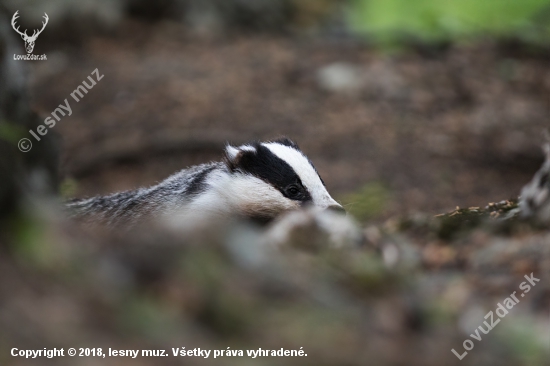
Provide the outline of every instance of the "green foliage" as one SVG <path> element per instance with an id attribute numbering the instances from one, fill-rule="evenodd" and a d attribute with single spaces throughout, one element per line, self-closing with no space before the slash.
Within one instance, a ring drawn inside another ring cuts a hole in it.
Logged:
<path id="1" fill-rule="evenodd" d="M 0 121 L 0 140 L 4 140 L 11 143 L 16 144 L 19 139 L 24 135 L 24 131 L 21 127 L 10 124 L 5 121 Z"/>
<path id="2" fill-rule="evenodd" d="M 61 183 L 60 188 L 60 194 L 63 199 L 68 199 L 75 196 L 78 188 L 78 183 L 75 179 L 69 178 L 67 178 Z"/>
<path id="3" fill-rule="evenodd" d="M 21 215 L 11 219 L 10 227 L 15 238 L 13 250 L 20 259 L 28 263 L 41 267 L 48 266 L 52 260 L 52 253 L 48 250 L 48 246 L 44 242 L 46 227 L 41 223 L 31 218 Z"/>
<path id="4" fill-rule="evenodd" d="M 342 198 L 341 201 L 347 211 L 358 220 L 363 222 L 376 217 L 383 213 L 389 203 L 391 196 L 390 192 L 384 185 L 379 182 L 371 182 L 367 184 L 359 191 Z"/>
<path id="5" fill-rule="evenodd" d="M 537 334 L 536 327 L 532 320 L 525 317 L 515 317 L 503 323 L 503 328 L 499 330 L 498 335 L 519 358 L 523 360 L 525 365 L 548 365 L 548 350 L 546 342 Z"/>
<path id="6" fill-rule="evenodd" d="M 178 324 L 174 318 L 174 314 L 170 310 L 162 306 L 162 303 L 150 297 L 142 295 L 129 296 L 119 309 L 117 320 L 119 328 L 124 331 L 146 337 L 150 339 L 155 339 L 167 342 Z"/>
<path id="7" fill-rule="evenodd" d="M 454 40 L 486 35 L 501 38 L 517 38 L 531 42 L 545 42 L 550 40 L 550 0 L 449 0 L 445 1 L 437 0 L 354 0 L 350 14 L 352 27 L 357 31 L 372 36 L 376 41 L 384 43 L 391 43 L 404 40 L 406 37 L 425 42 L 437 42 Z"/>

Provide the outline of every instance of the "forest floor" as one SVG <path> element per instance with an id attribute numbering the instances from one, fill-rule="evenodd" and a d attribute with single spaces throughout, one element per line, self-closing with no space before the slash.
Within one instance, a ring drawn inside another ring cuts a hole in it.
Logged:
<path id="1" fill-rule="evenodd" d="M 504 46 L 488 42 L 458 45 L 439 50 L 415 50 L 393 54 L 373 50 L 360 42 L 343 39 L 296 38 L 268 35 L 231 35 L 216 39 L 197 39 L 175 25 L 150 26 L 128 21 L 116 34 L 88 37 L 80 44 L 56 45 L 50 53 L 48 62 L 36 63 L 32 69 L 31 90 L 34 106 L 45 118 L 96 68 L 105 76 L 79 103 L 72 101 L 73 114 L 57 124 L 54 130 L 62 136 L 62 172 L 77 181 L 75 196 L 94 195 L 151 184 L 186 166 L 220 158 L 223 146 L 227 141 L 237 143 L 286 135 L 297 141 L 315 164 L 335 197 L 352 206 L 364 194 L 382 197 L 378 202 L 355 213 L 363 220 L 390 217 L 418 212 L 434 214 L 451 210 L 456 207 L 481 206 L 490 202 L 517 197 L 521 188 L 532 176 L 542 161 L 543 130 L 548 124 L 550 85 L 550 56 L 520 47 Z"/>

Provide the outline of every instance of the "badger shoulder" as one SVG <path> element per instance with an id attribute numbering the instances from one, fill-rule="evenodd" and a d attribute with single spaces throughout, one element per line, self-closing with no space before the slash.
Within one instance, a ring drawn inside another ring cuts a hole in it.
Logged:
<path id="1" fill-rule="evenodd" d="M 176 211 L 191 202 L 193 198 L 201 195 L 207 188 L 206 180 L 209 174 L 216 170 L 223 172 L 225 166 L 221 163 L 208 163 L 184 169 L 172 175 L 163 181 L 151 187 L 125 191 L 104 196 L 97 196 L 89 198 L 73 199 L 65 203 L 69 216 L 81 221 L 94 221 L 100 224 L 114 225 L 121 224 L 134 224 L 139 221 L 160 215 L 167 214 L 171 211 Z"/>

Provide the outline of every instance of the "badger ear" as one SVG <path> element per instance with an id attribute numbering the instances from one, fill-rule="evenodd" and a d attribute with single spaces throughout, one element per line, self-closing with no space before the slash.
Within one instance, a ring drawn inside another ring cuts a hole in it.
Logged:
<path id="1" fill-rule="evenodd" d="M 256 153 L 256 148 L 252 146 L 248 145 L 242 145 L 238 147 L 230 146 L 232 145 L 227 145 L 225 149 L 225 154 L 226 162 L 230 170 L 234 170 L 239 164 L 239 162 L 244 155 L 248 153 Z"/>
<path id="2" fill-rule="evenodd" d="M 238 158 L 237 157 L 239 153 L 239 149 L 230 145 L 227 145 L 225 149 L 225 155 L 228 161 L 233 161 Z"/>

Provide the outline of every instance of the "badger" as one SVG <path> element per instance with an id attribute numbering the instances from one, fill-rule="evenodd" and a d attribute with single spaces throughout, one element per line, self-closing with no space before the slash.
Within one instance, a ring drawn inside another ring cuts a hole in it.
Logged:
<path id="1" fill-rule="evenodd" d="M 294 142 L 287 137 L 265 142 L 253 142 L 239 146 L 226 145 L 223 161 L 207 163 L 181 170 L 158 184 L 151 187 L 84 199 L 74 199 L 66 204 L 71 216 L 81 221 L 116 226 L 121 225 L 132 226 L 143 221 L 161 217 L 176 218 L 181 222 L 209 217 L 238 216 L 248 218 L 261 223 L 269 222 L 281 213 L 310 206 L 320 209 L 326 209 L 345 212 L 342 206 L 332 198 L 313 164 Z"/>

